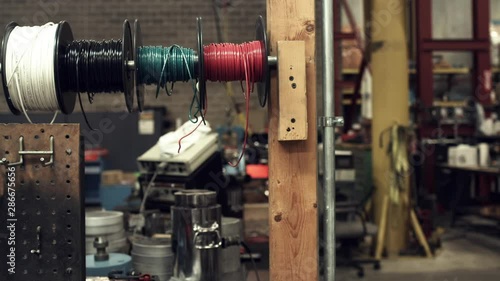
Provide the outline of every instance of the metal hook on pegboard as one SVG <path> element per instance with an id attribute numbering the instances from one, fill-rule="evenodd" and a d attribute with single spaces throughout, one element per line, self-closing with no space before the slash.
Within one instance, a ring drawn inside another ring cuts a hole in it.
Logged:
<path id="1" fill-rule="evenodd" d="M 41 156 L 40 160 L 43 164 L 41 165 L 45 166 L 49 166 L 53 164 L 54 162 L 54 137 L 50 135 L 50 150 L 46 151 L 38 151 L 24 150 L 24 137 L 20 135 L 19 140 L 19 152 L 18 150 L 19 157 L 19 161 L 10 163 L 5 157 L 1 159 L 0 160 L 0 165 L 5 165 L 9 167 L 18 166 L 20 166 L 24 164 L 24 156 L 27 155 L 40 155 L 45 156 L 50 155 L 50 158 L 48 162 L 44 162 L 46 158 L 42 157 Z"/>

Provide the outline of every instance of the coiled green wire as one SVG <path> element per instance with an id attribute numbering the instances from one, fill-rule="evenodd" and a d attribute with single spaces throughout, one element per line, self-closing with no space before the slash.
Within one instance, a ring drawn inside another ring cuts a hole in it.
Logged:
<path id="1" fill-rule="evenodd" d="M 198 119 L 197 115 L 200 114 L 203 120 L 204 118 L 201 108 L 201 103 L 197 94 L 196 83 L 193 79 L 195 72 L 195 53 L 193 49 L 186 48 L 175 45 L 169 47 L 155 46 L 148 46 L 140 47 L 138 53 L 138 59 L 139 83 L 149 85 L 157 85 L 156 98 L 159 94 L 160 88 L 164 88 L 168 96 L 172 94 L 174 82 L 180 81 L 187 82 L 191 81 L 193 92 L 193 96 L 188 114 L 190 122 L 197 123 Z M 168 82 L 172 82 L 170 91 L 166 86 Z M 195 103 L 197 107 L 196 111 L 193 115 L 193 110 Z"/>

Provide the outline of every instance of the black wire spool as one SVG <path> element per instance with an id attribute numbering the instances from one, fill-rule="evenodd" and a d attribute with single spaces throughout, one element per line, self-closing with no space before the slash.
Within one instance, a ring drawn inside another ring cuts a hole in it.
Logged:
<path id="1" fill-rule="evenodd" d="M 256 40 L 261 42 L 262 47 L 263 59 L 263 75 L 261 81 L 257 83 L 257 87 L 259 100 L 261 107 L 265 107 L 269 93 L 270 89 L 270 70 L 269 63 L 268 59 L 270 55 L 266 29 L 264 20 L 262 16 L 258 16 L 256 23 Z"/>
<path id="2" fill-rule="evenodd" d="M 129 61 L 134 62 L 131 31 L 129 22 L 125 20 L 123 26 L 123 38 L 120 40 L 104 40 L 100 41 L 90 40 L 76 40 L 69 43 L 64 50 L 59 58 L 63 61 L 59 71 L 64 74 L 64 83 L 63 88 L 67 91 L 81 93 L 86 92 L 89 96 L 89 101 L 92 102 L 93 96 L 98 93 L 124 92 L 126 104 L 129 112 L 133 111 L 133 106 L 134 98 L 132 93 L 134 84 L 134 69 L 130 69 L 128 65 Z"/>
<path id="3" fill-rule="evenodd" d="M 55 72 L 54 74 L 57 100 L 60 110 L 65 114 L 69 114 L 73 112 L 76 102 L 76 92 L 70 90 L 66 85 L 65 73 L 62 67 L 64 64 L 64 51 L 67 47 L 74 39 L 70 25 L 64 21 L 60 21 L 56 33 L 56 43 L 54 47 L 55 56 L 54 57 L 54 68 Z M 7 43 L 10 35 L 13 30 L 19 24 L 12 22 L 5 27 L 5 34 L 2 41 L 0 60 L 0 64 L 2 67 L 1 78 L 5 97 L 10 110 L 14 115 L 18 115 L 22 112 L 15 108 L 11 100 L 11 97 L 7 85 L 7 80 L 5 68 Z"/>
<path id="4" fill-rule="evenodd" d="M 143 46 L 142 35 L 140 25 L 138 20 L 136 19 L 134 23 L 133 52 L 134 50 L 133 57 L 134 62 L 135 80 L 135 89 L 137 98 L 138 110 L 142 112 L 144 105 L 144 99 L 145 85 L 142 83 L 140 83 L 138 67 L 138 59 L 139 49 Z"/>

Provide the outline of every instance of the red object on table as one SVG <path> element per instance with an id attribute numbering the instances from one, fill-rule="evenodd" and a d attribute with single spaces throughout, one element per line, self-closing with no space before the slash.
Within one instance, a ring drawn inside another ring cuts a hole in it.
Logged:
<path id="1" fill-rule="evenodd" d="M 247 165 L 246 166 L 246 172 L 251 178 L 256 179 L 267 179 L 269 175 L 269 168 L 267 164 L 249 164 Z"/>
<path id="2" fill-rule="evenodd" d="M 107 149 L 101 148 L 93 148 L 95 149 L 91 149 L 85 150 L 85 162 L 95 162 L 99 160 L 102 156 L 106 156 L 110 153 L 109 152 Z"/>

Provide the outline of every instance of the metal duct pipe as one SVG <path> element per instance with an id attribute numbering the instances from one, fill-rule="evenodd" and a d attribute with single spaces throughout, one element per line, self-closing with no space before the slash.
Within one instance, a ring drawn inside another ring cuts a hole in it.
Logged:
<path id="1" fill-rule="evenodd" d="M 323 199 L 323 239 L 324 251 L 324 280 L 331 281 L 335 281 L 335 265 L 336 261 L 335 252 L 335 156 L 335 128 L 336 122 L 334 110 L 334 42 L 333 0 L 322 0 L 322 56 L 323 60 L 322 69 L 322 82 L 324 113 L 324 117 L 319 122 L 323 127 L 323 137 L 324 169 L 322 189 L 318 197 Z"/>

